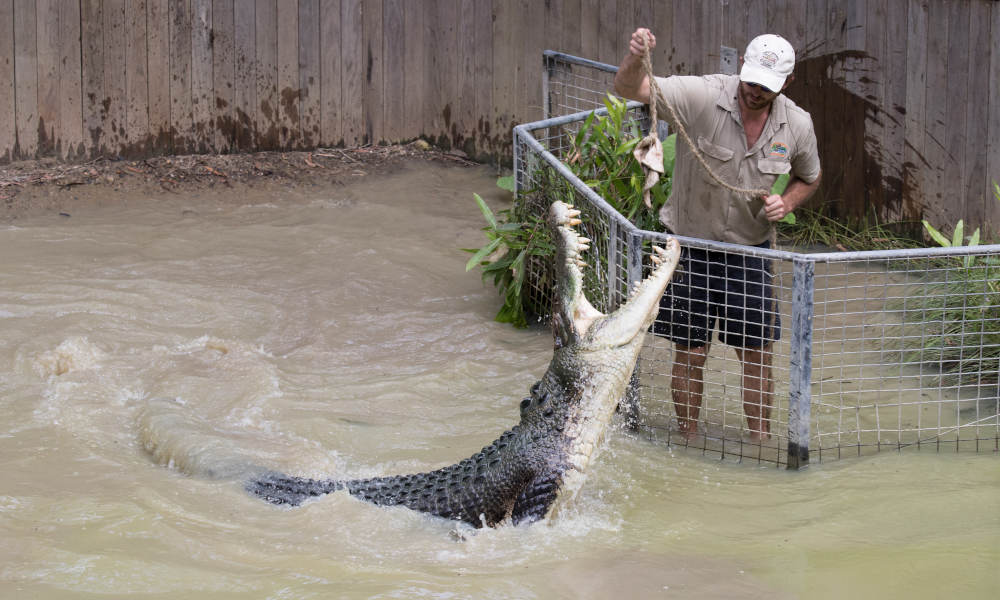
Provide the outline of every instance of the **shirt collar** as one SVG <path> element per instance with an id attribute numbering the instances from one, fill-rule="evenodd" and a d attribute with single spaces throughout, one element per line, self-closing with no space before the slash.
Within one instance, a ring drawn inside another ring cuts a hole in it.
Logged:
<path id="1" fill-rule="evenodd" d="M 739 81 L 739 75 L 731 75 L 723 85 L 717 100 L 717 106 L 733 114 L 737 121 L 739 121 L 739 110 L 737 97 Z"/>

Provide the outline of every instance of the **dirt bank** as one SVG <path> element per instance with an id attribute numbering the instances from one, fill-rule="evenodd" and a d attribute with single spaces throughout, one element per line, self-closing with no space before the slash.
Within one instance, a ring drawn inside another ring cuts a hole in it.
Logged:
<path id="1" fill-rule="evenodd" d="M 219 187 L 237 188 L 241 186 L 284 188 L 306 185 L 338 185 L 373 174 L 389 174 L 415 161 L 440 162 L 470 166 L 475 164 L 462 154 L 444 152 L 428 147 L 423 141 L 410 144 L 346 149 L 319 149 L 309 152 L 265 152 L 246 154 L 165 156 L 138 160 L 117 160 L 102 158 L 79 164 L 67 164 L 51 159 L 18 162 L 0 167 L 0 222 L 12 222 L 27 216 L 56 212 L 67 215 L 82 205 L 119 201 L 134 194 L 195 193 L 203 194 Z"/>

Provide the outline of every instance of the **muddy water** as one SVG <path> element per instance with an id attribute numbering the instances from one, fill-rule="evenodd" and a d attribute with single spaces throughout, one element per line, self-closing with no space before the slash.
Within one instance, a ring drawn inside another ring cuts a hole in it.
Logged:
<path id="1" fill-rule="evenodd" d="M 800 474 L 699 458 L 614 431 L 573 510 L 551 525 L 473 532 L 403 509 L 377 508 L 338 493 L 292 511 L 273 507 L 246 495 L 237 482 L 184 475 L 215 456 L 236 456 L 298 474 L 360 476 L 433 469 L 473 453 L 514 422 L 517 403 L 548 361 L 551 341 L 545 330 L 518 331 L 493 322 L 497 295 L 462 268 L 467 256 L 456 249 L 480 244 L 481 219 L 470 194 L 492 190 L 491 171 L 420 165 L 400 174 L 322 190 L 242 190 L 202 197 L 110 198 L 71 211 L 72 216 L 38 215 L 0 229 L 0 369 L 0 598 L 97 598 L 114 594 L 212 598 L 686 598 L 993 597 L 1000 581 L 1000 469 L 991 455 L 890 454 L 820 465 Z M 173 407 L 172 467 L 156 464 L 143 447 L 145 413 L 158 401 Z"/>

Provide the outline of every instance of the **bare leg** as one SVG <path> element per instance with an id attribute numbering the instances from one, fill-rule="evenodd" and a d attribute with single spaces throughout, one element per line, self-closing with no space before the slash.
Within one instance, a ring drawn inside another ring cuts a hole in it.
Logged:
<path id="1" fill-rule="evenodd" d="M 770 415 L 773 393 L 772 360 L 771 343 L 759 349 L 736 349 L 742 364 L 743 405 L 751 440 L 758 442 L 770 438 Z"/>
<path id="2" fill-rule="evenodd" d="M 710 345 L 699 347 L 685 347 L 677 345 L 675 349 L 675 355 L 672 368 L 672 396 L 679 429 L 688 442 L 694 439 L 698 431 L 698 419 L 702 398 L 704 384 L 703 369 Z"/>

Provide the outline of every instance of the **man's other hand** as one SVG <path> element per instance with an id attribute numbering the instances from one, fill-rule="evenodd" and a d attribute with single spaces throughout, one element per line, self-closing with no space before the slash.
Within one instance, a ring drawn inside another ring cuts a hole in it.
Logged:
<path id="1" fill-rule="evenodd" d="M 773 194 L 764 198 L 764 207 L 766 216 L 769 221 L 774 222 L 779 221 L 787 215 L 791 211 L 783 200 L 781 195 Z"/>

